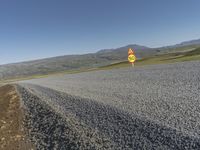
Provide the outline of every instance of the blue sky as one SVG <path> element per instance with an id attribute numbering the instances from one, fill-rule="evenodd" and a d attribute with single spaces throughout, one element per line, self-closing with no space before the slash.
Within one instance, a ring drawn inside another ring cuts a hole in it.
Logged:
<path id="1" fill-rule="evenodd" d="M 0 64 L 16 62 L 61 55 L 68 54 L 80 54 L 94 52 L 101 49 L 108 48 L 114 48 L 131 44 L 138 44 L 152 47 L 156 47 L 174 44 L 184 41 L 200 38 L 200 14 L 199 12 L 200 0 L 116 0 L 0 0 Z"/>

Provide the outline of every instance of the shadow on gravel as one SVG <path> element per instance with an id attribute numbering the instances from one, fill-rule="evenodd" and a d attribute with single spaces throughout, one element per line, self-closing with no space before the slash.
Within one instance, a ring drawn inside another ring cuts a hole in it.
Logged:
<path id="1" fill-rule="evenodd" d="M 163 126 L 154 122 L 146 120 L 127 113 L 123 111 L 110 106 L 95 102 L 91 100 L 73 96 L 43 87 L 30 85 L 37 92 L 43 93 L 43 98 L 47 97 L 46 100 L 40 98 L 36 96 L 23 87 L 18 86 L 18 89 L 21 95 L 27 113 L 25 122 L 30 134 L 38 149 L 90 149 L 166 149 L 187 150 L 200 149 L 200 141 L 198 138 L 187 135 L 169 127 Z M 71 118 L 66 119 L 64 118 L 70 114 L 74 116 Z M 78 132 L 78 130 L 82 130 L 82 132 Z M 84 127 L 85 124 L 88 128 Z M 61 108 L 59 109 L 55 109 L 53 108 Z M 75 118 L 75 124 L 73 121 Z M 84 134 L 84 136 L 78 134 Z"/>

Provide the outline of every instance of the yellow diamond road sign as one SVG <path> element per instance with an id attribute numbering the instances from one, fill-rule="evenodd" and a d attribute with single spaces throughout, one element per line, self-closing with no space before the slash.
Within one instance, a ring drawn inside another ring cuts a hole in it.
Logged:
<path id="1" fill-rule="evenodd" d="M 128 61 L 131 63 L 134 63 L 136 60 L 136 56 L 132 54 L 131 53 L 128 57 Z"/>

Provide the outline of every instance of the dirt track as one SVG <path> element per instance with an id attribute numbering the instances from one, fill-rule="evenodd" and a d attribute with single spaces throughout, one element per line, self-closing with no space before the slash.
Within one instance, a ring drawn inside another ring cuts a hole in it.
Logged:
<path id="1" fill-rule="evenodd" d="M 28 140 L 28 139 L 25 134 L 22 123 L 22 110 L 20 107 L 20 100 L 15 90 L 15 87 L 10 85 L 6 85 L 1 87 L 0 88 L 0 149 L 3 150 L 26 150 L 33 149 L 33 147 Z"/>

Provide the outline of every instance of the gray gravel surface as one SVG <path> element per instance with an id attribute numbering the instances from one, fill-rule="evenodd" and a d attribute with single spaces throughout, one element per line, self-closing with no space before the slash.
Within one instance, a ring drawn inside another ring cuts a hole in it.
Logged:
<path id="1" fill-rule="evenodd" d="M 18 83 L 18 89 L 24 103 L 24 106 L 27 110 L 27 125 L 30 129 L 34 141 L 38 143 L 38 146 L 48 146 L 53 149 L 57 145 L 63 145 L 57 149 L 64 149 L 74 142 L 72 149 L 200 149 L 200 83 L 200 62 L 196 61 L 173 64 L 119 69 L 115 70 L 90 72 L 70 75 L 63 75 L 41 79 L 31 80 L 25 81 Z M 60 122 L 63 126 L 63 140 L 59 139 L 57 131 L 57 126 Z M 39 130 L 38 126 L 43 127 L 46 123 L 45 130 Z M 42 137 L 47 140 L 41 140 Z"/>

